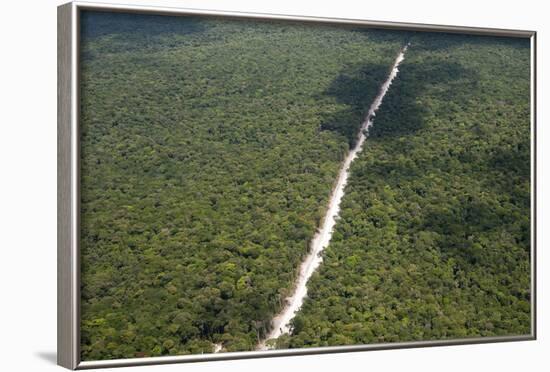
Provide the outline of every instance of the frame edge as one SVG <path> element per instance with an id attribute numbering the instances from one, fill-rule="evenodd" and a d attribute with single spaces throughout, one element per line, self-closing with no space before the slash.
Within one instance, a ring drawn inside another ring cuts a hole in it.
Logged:
<path id="1" fill-rule="evenodd" d="M 406 30 L 524 38 L 531 38 L 534 57 L 532 68 L 534 97 L 532 103 L 534 127 L 532 134 L 534 141 L 534 181 L 536 185 L 536 65 L 537 31 L 408 23 L 274 14 L 223 11 L 177 7 L 138 6 L 127 4 L 113 4 L 76 0 L 57 7 L 58 102 L 57 209 L 57 253 L 57 365 L 73 370 L 213 361 L 220 361 L 352 352 L 430 347 L 483 344 L 490 343 L 532 341 L 537 340 L 536 267 L 536 191 L 534 195 L 534 237 L 532 275 L 532 325 L 530 334 L 520 335 L 430 341 L 361 345 L 261 352 L 241 352 L 216 355 L 170 356 L 97 361 L 80 361 L 79 309 L 80 281 L 79 238 L 78 228 L 80 224 L 78 196 L 80 192 L 79 184 L 78 105 L 79 94 L 78 37 L 80 11 L 126 12 L 178 16 L 230 17 L 234 19 L 271 20 L 363 26 L 372 28 Z"/>
<path id="2" fill-rule="evenodd" d="M 73 73 L 73 26 L 73 3 L 67 3 L 57 7 L 57 364 L 68 369 L 76 369 L 78 362 L 78 352 L 74 345 L 78 345 L 77 332 L 74 326 L 77 315 L 75 311 L 76 292 L 73 269 L 76 265 L 75 251 L 73 245 L 74 191 L 72 187 L 72 181 L 75 176 L 73 169 L 73 161 L 74 151 L 72 146 L 74 109 L 72 100 L 73 92 L 73 81 L 75 77 Z"/>
<path id="3" fill-rule="evenodd" d="M 533 31 L 530 37 L 531 45 L 531 85 L 530 89 L 531 93 L 531 113 L 532 128 L 531 132 L 532 142 L 532 157 L 531 161 L 532 173 L 531 182 L 532 202 L 531 206 L 532 220 L 531 265 L 531 333 L 533 340 L 537 340 L 538 293 L 537 278 L 538 271 L 537 266 L 537 252 L 538 232 L 537 223 L 538 219 L 537 212 L 538 211 L 537 204 L 537 169 L 538 165 L 537 156 L 537 130 L 538 120 L 537 116 L 538 100 L 537 84 L 538 64 L 537 58 L 538 54 L 537 32 Z"/>
<path id="4" fill-rule="evenodd" d="M 537 32 L 533 30 L 527 30 L 478 27 L 405 22 L 368 20 L 364 19 L 296 15 L 290 14 L 278 14 L 219 10 L 170 6 L 135 5 L 124 3 L 107 3 L 84 0 L 76 0 L 72 3 L 80 9 L 90 11 L 99 11 L 162 15 L 173 16 L 196 16 L 256 20 L 278 20 L 296 22 L 303 22 L 327 24 L 359 26 L 377 29 L 452 33 L 487 36 L 529 38 Z"/>

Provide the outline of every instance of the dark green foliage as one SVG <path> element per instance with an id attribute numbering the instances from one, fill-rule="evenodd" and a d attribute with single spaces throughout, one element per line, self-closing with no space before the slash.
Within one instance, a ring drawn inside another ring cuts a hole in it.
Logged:
<path id="1" fill-rule="evenodd" d="M 529 268 L 530 229 L 529 42 L 484 37 L 394 32 L 295 24 L 84 12 L 82 23 L 82 359 L 87 360 L 212 352 L 216 342 L 229 351 L 252 350 L 268 330 L 271 318 L 279 311 L 295 280 L 296 270 L 321 219 L 342 158 L 354 140 L 367 110 L 405 39 L 413 43 L 379 112 L 364 151 L 353 164 L 339 222 L 321 268 L 308 284 L 310 297 L 294 320 L 294 331 L 275 341 L 280 348 L 519 334 L 530 332 Z"/>
<path id="2" fill-rule="evenodd" d="M 412 43 L 398 75 L 379 110 L 364 151 L 352 165 L 350 180 L 342 204 L 341 216 L 321 267 L 308 284 L 310 297 L 295 320 L 293 336 L 279 339 L 278 347 L 301 347 L 505 335 L 530 334 L 530 198 L 529 41 L 454 35 L 418 34 L 411 39 Z"/>
<path id="3" fill-rule="evenodd" d="M 225 351 L 252 350 L 266 331 L 293 284 L 298 266 L 318 225 L 341 161 L 404 38 L 403 34 L 284 23 L 211 20 L 85 12 L 82 21 L 82 111 L 81 115 L 82 173 L 82 359 L 87 360 L 211 352 L 215 343 L 223 343 Z"/>

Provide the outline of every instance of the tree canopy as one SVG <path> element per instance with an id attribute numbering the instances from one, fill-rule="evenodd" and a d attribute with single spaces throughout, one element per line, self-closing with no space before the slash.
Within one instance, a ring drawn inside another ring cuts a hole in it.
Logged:
<path id="1" fill-rule="evenodd" d="M 320 221 L 342 159 L 405 37 L 402 33 L 288 23 L 84 12 L 82 20 L 81 103 L 82 210 L 81 251 L 82 271 L 82 359 L 89 360 L 212 352 L 216 344 L 222 344 L 224 351 L 253 350 L 293 286 L 299 264 Z"/>
<path id="2" fill-rule="evenodd" d="M 363 151 L 352 165 L 340 216 L 331 242 L 324 255 L 324 263 L 308 284 L 308 298 L 294 322 L 292 336 L 279 339 L 278 348 L 290 348 L 525 334 L 530 334 L 530 171 L 530 61 L 529 41 L 489 37 L 420 33 L 413 37 L 398 75 L 380 107 Z"/>

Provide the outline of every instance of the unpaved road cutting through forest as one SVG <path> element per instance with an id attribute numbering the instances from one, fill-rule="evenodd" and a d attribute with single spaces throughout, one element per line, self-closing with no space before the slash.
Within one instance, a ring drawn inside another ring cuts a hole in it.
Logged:
<path id="1" fill-rule="evenodd" d="M 286 299 L 286 305 L 278 315 L 272 319 L 272 331 L 258 345 L 257 350 L 268 350 L 269 348 L 266 344 L 267 340 L 275 339 L 282 335 L 290 332 L 290 322 L 301 307 L 307 294 L 307 282 L 312 275 L 322 262 L 321 252 L 327 247 L 331 239 L 334 226 L 340 210 L 340 205 L 349 176 L 349 168 L 352 162 L 362 150 L 367 134 L 368 129 L 372 125 L 375 114 L 388 90 L 393 80 L 399 72 L 398 68 L 409 45 L 408 43 L 400 52 L 395 60 L 391 71 L 387 79 L 382 85 L 379 93 L 374 100 L 360 129 L 355 147 L 351 149 L 344 160 L 338 175 L 337 182 L 330 197 L 327 211 L 320 229 L 314 236 L 310 244 L 310 251 L 302 263 L 294 291 L 291 296 Z"/>

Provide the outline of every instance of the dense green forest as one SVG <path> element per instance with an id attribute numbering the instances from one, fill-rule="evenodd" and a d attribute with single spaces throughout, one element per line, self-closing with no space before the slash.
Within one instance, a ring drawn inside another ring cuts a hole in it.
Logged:
<path id="1" fill-rule="evenodd" d="M 280 311 L 295 282 L 298 268 L 325 212 L 327 202 L 343 158 L 354 142 L 367 110 L 402 46 L 411 41 L 398 75 L 378 111 L 363 151 L 353 163 L 337 224 L 322 265 L 308 283 L 308 297 L 292 324 L 292 333 L 276 340 L 277 348 L 289 348 L 503 335 L 530 333 L 530 162 L 529 41 L 492 37 L 372 30 L 326 25 L 92 12 L 84 11 L 81 20 L 81 347 L 83 360 L 91 360 L 214 352 L 217 344 L 225 351 L 252 351 L 269 330 L 271 319 Z"/>
<path id="2" fill-rule="evenodd" d="M 377 114 L 364 150 L 351 166 L 351 174 L 342 203 L 342 210 L 331 243 L 324 253 L 324 263 L 308 284 L 308 298 L 299 314 L 294 318 L 292 335 L 280 337 L 277 342 L 278 348 L 358 344 L 486 336 L 530 334 L 530 83 L 529 41 L 488 37 L 420 33 L 413 36 L 400 71 Z"/>
<path id="3" fill-rule="evenodd" d="M 287 23 L 101 13 L 84 11 L 81 22 L 81 278 L 81 359 L 90 360 L 213 352 L 215 344 L 223 344 L 224 351 L 253 350 L 292 287 L 299 264 L 322 216 L 339 166 L 394 59 L 407 37 L 406 33 Z M 525 271 L 524 263 L 515 253 L 519 244 L 499 238 L 512 251 L 498 260 L 514 259 L 518 275 Z M 494 160 L 495 167 L 514 155 L 503 148 Z M 521 224 L 522 210 L 510 199 L 513 210 Z M 327 268 L 338 259 L 334 244 Z M 523 296 L 524 279 L 514 284 Z M 507 97 L 502 105 L 490 109 L 507 110 Z M 502 111 L 503 124 L 508 123 L 508 111 Z M 340 280 L 352 280 L 349 269 Z M 528 192 L 521 183 L 516 193 Z M 350 199 L 346 214 L 353 213 Z M 358 266 L 375 264 L 368 260 Z M 371 185 L 371 196 L 378 191 Z M 505 298 L 516 295 L 505 291 Z M 481 124 L 478 131 L 488 130 Z M 318 278 L 316 288 L 323 286 Z"/>

